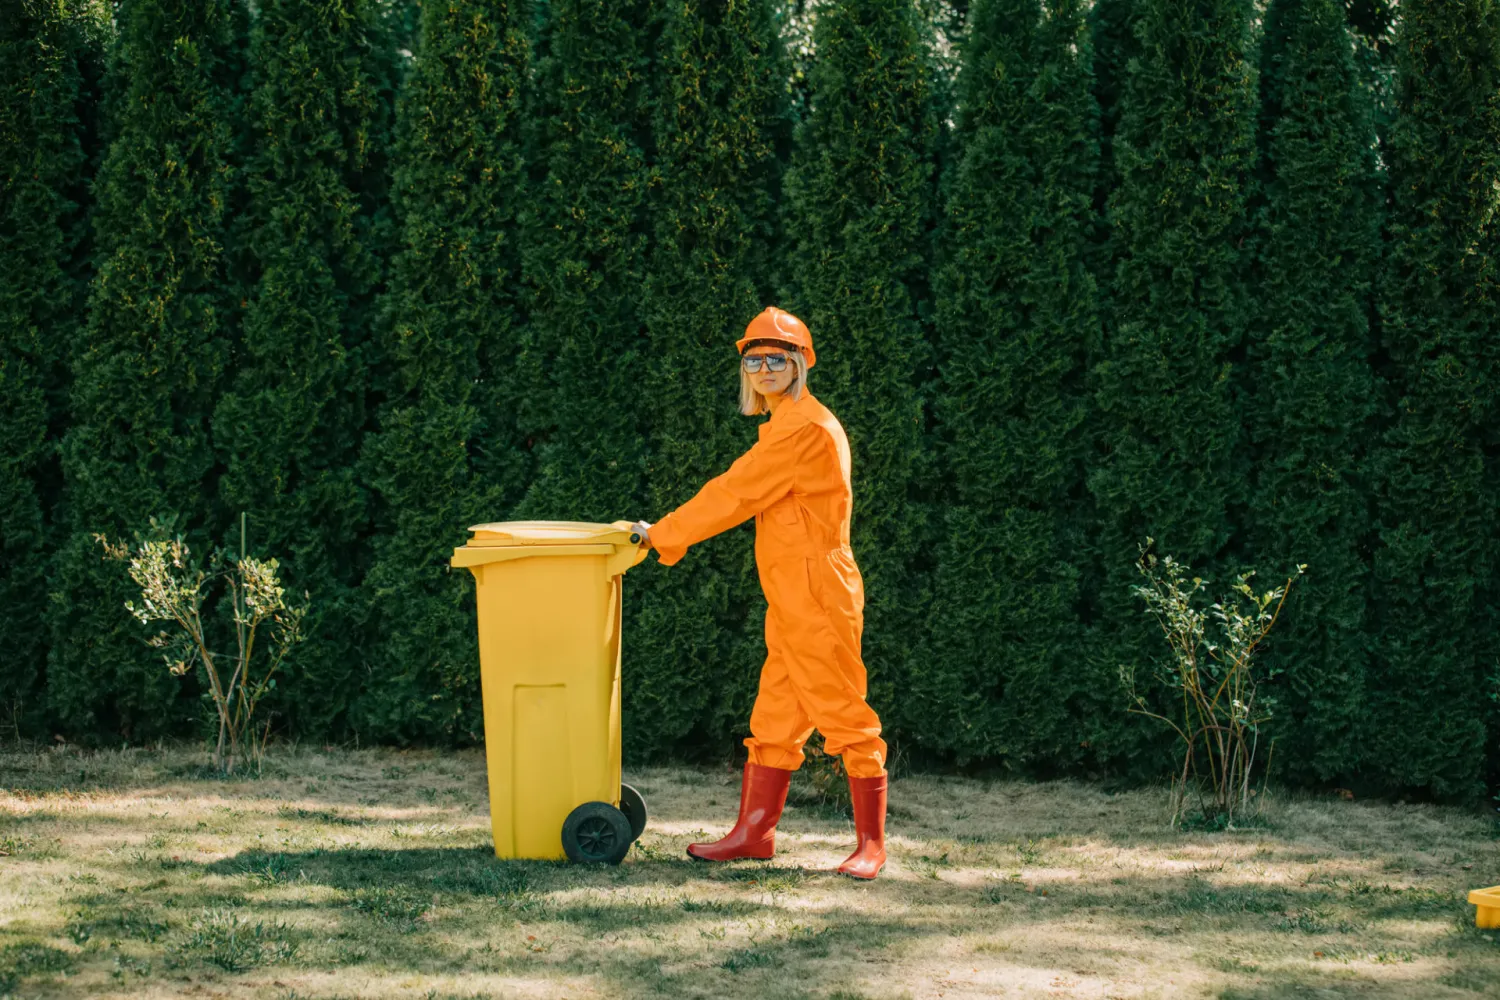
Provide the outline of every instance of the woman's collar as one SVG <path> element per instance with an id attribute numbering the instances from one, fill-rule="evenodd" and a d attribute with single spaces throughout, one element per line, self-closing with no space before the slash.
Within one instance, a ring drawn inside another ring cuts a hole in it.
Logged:
<path id="1" fill-rule="evenodd" d="M 777 409 L 770 414 L 770 421 L 776 421 L 778 417 L 787 413 L 793 408 L 797 408 L 803 403 L 813 398 L 810 392 L 804 387 L 799 397 L 795 398 L 788 397 L 779 405 Z"/>

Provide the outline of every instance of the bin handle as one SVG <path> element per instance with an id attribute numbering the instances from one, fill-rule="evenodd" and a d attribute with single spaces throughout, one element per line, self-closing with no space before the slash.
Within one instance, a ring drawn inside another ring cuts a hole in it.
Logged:
<path id="1" fill-rule="evenodd" d="M 551 555 L 612 555 L 618 547 L 607 543 L 587 545 L 546 545 L 499 547 L 457 547 L 449 564 L 456 568 L 478 566 L 493 563 Z"/>

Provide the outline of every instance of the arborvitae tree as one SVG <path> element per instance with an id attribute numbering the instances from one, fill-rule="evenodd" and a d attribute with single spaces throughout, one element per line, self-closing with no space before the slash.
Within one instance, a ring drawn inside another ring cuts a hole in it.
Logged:
<path id="1" fill-rule="evenodd" d="M 400 232 L 391 188 L 394 172 L 396 109 L 417 45 L 421 5 L 399 0 L 361 0 L 367 48 L 363 58 L 373 93 L 366 125 L 363 168 L 349 180 L 360 207 L 356 222 L 364 231 L 362 242 L 381 264 L 381 280 L 366 295 L 349 303 L 350 330 L 363 338 L 358 342 L 366 350 L 367 430 L 373 429 L 376 409 L 384 399 L 383 391 L 390 359 L 384 356 L 376 342 L 386 265 L 399 251 Z"/>
<path id="2" fill-rule="evenodd" d="M 1477 795 L 1484 764 L 1486 696 L 1493 688 L 1496 611 L 1497 447 L 1500 443 L 1500 222 L 1494 206 L 1500 179 L 1500 6 L 1495 0 L 1405 0 L 1397 37 L 1397 115 L 1389 145 L 1392 202 L 1387 259 L 1380 296 L 1385 372 L 1390 388 L 1392 423 L 1378 452 L 1378 512 L 1381 543 L 1374 557 L 1376 643 L 1363 733 L 1371 769 L 1393 787 L 1426 788 L 1440 797 Z"/>
<path id="3" fill-rule="evenodd" d="M 1353 50 L 1341 0 L 1273 0 L 1266 14 L 1261 62 L 1260 209 L 1255 290 L 1256 322 L 1251 326 L 1245 412 L 1255 470 L 1247 527 L 1247 558 L 1260 572 L 1259 585 L 1279 584 L 1298 562 L 1308 566 L 1264 653 L 1267 668 L 1281 670 L 1272 733 L 1282 774 L 1313 781 L 1352 774 L 1364 750 L 1367 570 L 1364 557 L 1371 521 L 1365 467 L 1366 444 L 1375 432 L 1377 393 L 1371 362 L 1371 280 L 1379 261 L 1382 193 L 1376 171 L 1370 102 Z"/>
<path id="4" fill-rule="evenodd" d="M 780 305 L 805 320 L 817 345 L 818 361 L 809 385 L 846 427 L 853 456 L 854 494 L 853 547 L 866 587 L 865 657 L 871 680 L 871 701 L 893 729 L 902 725 L 901 702 L 892 695 L 918 645 L 916 561 L 926 534 L 921 507 L 910 502 L 924 442 L 924 401 L 916 386 L 929 362 L 920 319 L 926 307 L 930 233 L 935 211 L 933 152 L 940 120 L 932 101 L 923 24 L 911 0 L 839 1 L 820 8 L 816 17 L 811 117 L 800 125 L 787 183 L 788 244 L 782 264 L 788 281 Z"/>
<path id="5" fill-rule="evenodd" d="M 230 137 L 219 74 L 229 27 L 228 6 L 220 0 L 135 0 L 119 8 L 120 37 L 110 70 L 118 79 L 111 144 L 95 188 L 99 271 L 92 285 L 87 333 L 72 345 L 72 424 L 62 445 L 69 532 L 50 584 L 52 639 L 47 694 L 65 732 L 151 737 L 170 731 L 188 707 L 176 703 L 180 686 L 121 605 L 132 594 L 120 566 L 104 562 L 93 532 L 129 537 L 153 516 L 172 518 L 201 547 L 216 529 L 209 419 L 226 361 L 220 256 L 230 176 L 225 154 Z"/>
<path id="6" fill-rule="evenodd" d="M 1111 200 L 1115 265 L 1110 299 L 1113 312 L 1101 363 L 1093 370 L 1100 449 L 1088 479 L 1099 507 L 1100 613 L 1104 636 L 1092 659 L 1101 705 L 1101 738 L 1112 742 L 1107 752 L 1118 755 L 1126 746 L 1108 733 L 1123 703 L 1115 674 L 1121 663 L 1145 667 L 1166 655 L 1161 636 L 1129 588 L 1140 581 L 1135 565 L 1139 545 L 1152 536 L 1159 552 L 1171 555 L 1221 585 L 1228 585 L 1224 557 L 1249 475 L 1230 376 L 1245 328 L 1240 284 L 1248 173 L 1253 165 L 1256 99 L 1250 0 L 1142 0 L 1134 21 L 1139 50 L 1129 74 L 1113 153 L 1121 181 Z"/>
<path id="7" fill-rule="evenodd" d="M 55 372 L 75 338 L 83 290 L 69 272 L 77 234 L 69 224 L 76 207 L 69 196 L 82 178 L 85 164 L 76 105 L 81 83 L 76 57 L 79 38 L 75 17 L 61 0 L 29 0 L 0 7 L 0 275 L 0 452 L 0 725 L 32 730 L 40 723 L 40 686 L 46 655 L 44 617 L 50 511 L 55 503 L 56 453 L 48 431 L 59 419 Z"/>
<path id="8" fill-rule="evenodd" d="M 1354 33 L 1383 51 L 1388 48 L 1397 19 L 1397 6 L 1394 0 L 1347 0 L 1342 5 L 1345 9 L 1348 23 Z"/>
<path id="9" fill-rule="evenodd" d="M 537 99 L 529 109 L 528 149 L 538 187 L 521 217 L 524 306 L 528 319 L 521 335 L 522 351 L 503 404 L 518 416 L 534 465 L 528 489 L 515 510 L 516 517 L 604 522 L 644 517 L 649 418 L 653 394 L 662 390 L 645 328 L 644 280 L 649 221 L 652 104 L 656 86 L 653 74 L 660 24 L 653 0 L 558 0 L 548 4 L 538 46 Z"/>
<path id="10" fill-rule="evenodd" d="M 255 271 L 234 356 L 231 385 L 213 413 L 214 440 L 225 467 L 219 489 L 228 512 L 246 512 L 253 546 L 282 560 L 285 585 L 311 598 L 307 635 L 282 683 L 296 688 L 275 705 L 300 730 L 328 734 L 346 706 L 358 653 L 358 632 L 351 617 L 361 563 L 363 504 L 353 467 L 364 422 L 365 383 L 362 332 L 351 323 L 352 305 L 362 304 L 378 277 L 378 264 L 367 250 L 355 189 L 364 170 L 375 93 L 367 60 L 369 14 L 361 0 L 265 0 L 258 8 L 250 35 L 253 94 L 250 107 L 255 145 L 243 179 L 248 197 L 243 230 Z"/>
<path id="11" fill-rule="evenodd" d="M 519 395 L 505 404 L 519 410 L 535 449 L 536 473 L 520 506 L 521 517 L 604 522 L 642 517 L 647 451 L 645 434 L 652 395 L 659 387 L 644 327 L 643 281 L 646 248 L 654 58 L 659 25 L 651 0 L 559 0 L 550 4 L 537 80 L 543 96 L 535 153 L 543 175 L 533 208 L 523 214 L 527 242 L 523 251 L 528 315 Z"/>
<path id="12" fill-rule="evenodd" d="M 1098 113 L 1099 157 L 1093 196 L 1094 221 L 1090 251 L 1090 267 L 1096 282 L 1096 296 L 1100 322 L 1100 340 L 1095 344 L 1086 362 L 1090 368 L 1101 359 L 1102 345 L 1112 340 L 1116 317 L 1111 301 L 1118 254 L 1114 244 L 1122 235 L 1111 220 L 1112 197 L 1120 182 L 1120 166 L 1115 153 L 1115 137 L 1119 127 L 1131 61 L 1140 50 L 1132 22 L 1141 0 L 1096 0 L 1086 16 L 1089 27 L 1094 100 Z M 1080 585 L 1081 615 L 1090 624 L 1098 619 L 1102 591 L 1107 590 L 1105 564 L 1110 558 L 1096 545 L 1079 550 L 1074 561 L 1084 570 Z M 1097 437 L 1097 421 L 1091 421 L 1090 437 Z"/>
<path id="13" fill-rule="evenodd" d="M 1013 765 L 1065 766 L 1078 760 L 1085 677 L 1079 670 L 1078 553 L 1084 546 L 1085 357 L 1099 333 L 1093 279 L 1085 265 L 1097 155 L 1083 2 L 1055 0 L 1044 14 L 1040 0 L 978 0 L 971 9 L 959 94 L 958 137 L 961 153 L 947 206 L 943 261 L 936 284 L 942 379 L 936 412 L 945 468 L 952 480 L 930 614 L 934 645 L 905 691 L 923 744 L 967 758 L 998 757 Z"/>
<path id="14" fill-rule="evenodd" d="M 1346 10 L 1357 63 L 1361 71 L 1363 86 L 1368 96 L 1373 126 L 1382 145 L 1388 140 L 1390 126 L 1395 116 L 1395 25 L 1397 21 L 1397 7 L 1394 0 L 1348 0 Z"/>
<path id="15" fill-rule="evenodd" d="M 1138 50 L 1131 24 L 1132 15 L 1140 5 L 1140 0 L 1096 0 L 1087 13 L 1092 55 L 1092 89 L 1099 116 L 1099 144 L 1100 168 L 1096 174 L 1094 207 L 1096 215 L 1096 241 L 1106 245 L 1111 231 L 1107 216 L 1109 196 L 1118 184 L 1119 175 L 1115 164 L 1113 148 L 1114 136 L 1118 129 L 1130 59 Z M 1101 277 L 1109 279 L 1107 253 L 1100 261 Z"/>
<path id="16" fill-rule="evenodd" d="M 367 442 L 363 467 L 376 497 L 375 562 L 363 584 L 369 614 L 364 627 L 371 671 L 358 704 L 355 725 L 370 740 L 471 741 L 481 730 L 472 576 L 449 570 L 448 560 L 469 524 L 502 519 L 525 483 L 525 462 L 515 428 L 516 399 L 512 398 L 519 250 L 515 236 L 516 212 L 526 197 L 525 176 L 517 135 L 520 95 L 529 70 L 529 5 L 511 0 L 456 0 L 424 6 L 418 57 L 399 106 L 394 192 L 400 227 L 400 250 L 392 264 L 382 318 L 382 348 L 392 372 L 379 432 Z"/>
<path id="17" fill-rule="evenodd" d="M 769 303 L 779 152 L 790 140 L 790 121 L 785 112 L 785 65 L 768 0 L 728 5 L 708 0 L 684 0 L 666 10 L 655 78 L 660 88 L 653 124 L 659 181 L 652 209 L 653 240 L 645 275 L 644 313 L 649 337 L 651 452 L 645 517 L 657 517 L 688 499 L 705 481 L 721 472 L 754 441 L 755 421 L 738 413 L 737 360 L 733 345 L 746 323 Z M 764 651 L 750 528 L 731 532 L 671 570 L 646 570 L 630 577 L 632 619 L 624 685 L 625 735 L 630 756 L 641 757 L 705 735 L 721 747 L 731 731 L 744 730 Z"/>

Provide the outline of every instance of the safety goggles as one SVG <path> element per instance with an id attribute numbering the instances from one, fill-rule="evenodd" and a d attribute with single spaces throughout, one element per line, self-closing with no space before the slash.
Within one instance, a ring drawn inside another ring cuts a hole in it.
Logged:
<path id="1" fill-rule="evenodd" d="M 771 372 L 779 373 L 786 370 L 789 360 L 788 355 L 782 354 L 760 354 L 742 356 L 742 366 L 745 372 L 752 374 L 760 372 L 763 365 Z"/>

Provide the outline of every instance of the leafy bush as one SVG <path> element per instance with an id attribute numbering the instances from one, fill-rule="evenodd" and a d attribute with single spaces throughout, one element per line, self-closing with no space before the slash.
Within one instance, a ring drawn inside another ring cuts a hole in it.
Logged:
<path id="1" fill-rule="evenodd" d="M 143 625 L 166 621 L 177 627 L 160 630 L 149 642 L 160 651 L 171 675 L 181 676 L 201 666 L 217 716 L 218 734 L 213 763 L 225 776 L 233 773 L 237 763 L 247 757 L 259 763 L 270 727 L 256 740 L 254 711 L 262 698 L 276 686 L 276 675 L 292 650 L 303 638 L 302 627 L 308 605 L 289 603 L 279 581 L 277 561 L 248 557 L 242 548 L 238 559 L 231 560 L 221 551 L 214 555 L 210 569 L 200 568 L 180 534 L 170 539 L 137 537 L 135 545 L 112 543 L 103 534 L 95 536 L 110 558 L 127 563 L 130 578 L 140 589 L 140 601 L 125 601 L 125 608 Z M 203 609 L 222 587 L 227 592 L 219 605 L 227 608 L 236 648 L 228 652 L 210 648 L 218 637 Z M 269 652 L 257 658 L 256 642 L 263 629 Z M 162 527 L 152 518 L 152 534 L 161 534 Z"/>
<path id="2" fill-rule="evenodd" d="M 1253 571 L 1240 573 L 1228 596 L 1203 611 L 1194 600 L 1209 582 L 1196 576 L 1188 586 L 1186 567 L 1169 556 L 1159 559 L 1148 550 L 1154 540 L 1148 538 L 1136 567 L 1149 583 L 1131 588 L 1158 623 L 1171 649 L 1171 663 L 1156 670 L 1166 698 L 1149 698 L 1138 690 L 1136 668 L 1122 664 L 1119 675 L 1130 697 L 1129 711 L 1166 723 L 1178 737 L 1181 766 L 1172 784 L 1172 824 L 1177 825 L 1191 792 L 1204 816 L 1227 827 L 1251 810 L 1255 770 L 1266 766 L 1260 757 L 1262 726 L 1271 719 L 1274 700 L 1258 693 L 1266 674 L 1255 670 L 1258 649 L 1279 616 L 1293 581 L 1257 595 L 1248 584 Z M 1171 717 L 1155 707 L 1161 703 L 1181 707 Z M 1217 637 L 1209 635 L 1210 618 L 1218 624 Z"/>

